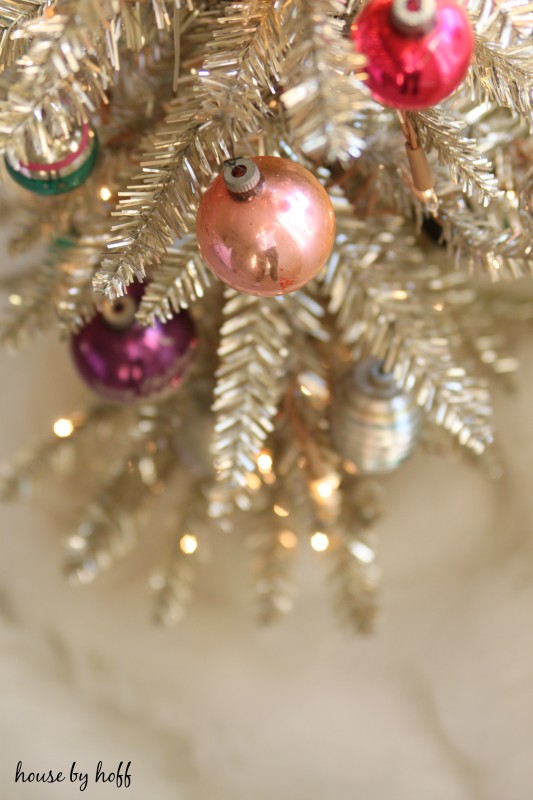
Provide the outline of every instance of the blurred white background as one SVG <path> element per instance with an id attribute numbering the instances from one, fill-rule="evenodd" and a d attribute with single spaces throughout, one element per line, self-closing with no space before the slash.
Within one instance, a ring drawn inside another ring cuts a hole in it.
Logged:
<path id="1" fill-rule="evenodd" d="M 247 555 L 238 538 L 220 536 L 212 564 L 206 567 L 187 620 L 175 630 L 156 629 L 150 621 L 149 567 L 159 556 L 157 531 L 146 538 L 134 556 L 91 586 L 73 590 L 61 576 L 62 540 L 69 531 L 81 499 L 52 490 L 37 502 L 0 507 L 0 700 L 1 704 L 0 795 L 4 800 L 57 800 L 79 796 L 76 784 L 24 785 L 13 783 L 18 759 L 28 770 L 68 771 L 72 762 L 90 773 L 85 799 L 125 796 L 134 800 L 420 800 L 530 800 L 533 796 L 533 492 L 532 347 L 524 343 L 518 396 L 497 396 L 497 417 L 507 476 L 497 485 L 463 462 L 417 456 L 387 482 L 387 514 L 380 526 L 385 616 L 380 632 L 372 638 L 351 637 L 336 624 L 325 579 L 329 568 L 321 554 L 301 553 L 299 572 L 300 591 L 295 612 L 277 627 L 265 629 L 256 626 Z M 0 460 L 41 435 L 56 417 L 73 409 L 88 396 L 75 375 L 65 346 L 46 336 L 15 359 L 1 356 Z M 93 785 L 97 761 L 112 771 L 120 761 L 132 761 L 130 789 Z"/>

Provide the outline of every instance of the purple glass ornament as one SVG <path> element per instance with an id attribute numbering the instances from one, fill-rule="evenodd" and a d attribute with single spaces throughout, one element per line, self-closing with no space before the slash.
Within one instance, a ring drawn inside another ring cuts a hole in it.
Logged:
<path id="1" fill-rule="evenodd" d="M 96 314 L 94 318 L 71 339 L 71 353 L 81 376 L 94 392 L 109 400 L 125 403 L 166 393 L 179 387 L 193 355 L 197 342 L 194 322 L 186 311 L 181 312 L 165 323 L 157 321 L 147 328 L 134 319 L 136 309 L 144 292 L 144 286 L 132 283 L 124 297 L 118 299 L 106 309 Z"/>

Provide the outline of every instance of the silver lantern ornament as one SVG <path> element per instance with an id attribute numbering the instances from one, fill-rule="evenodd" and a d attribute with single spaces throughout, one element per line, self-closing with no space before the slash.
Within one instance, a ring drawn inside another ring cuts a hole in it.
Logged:
<path id="1" fill-rule="evenodd" d="M 382 371 L 382 361 L 371 356 L 363 359 L 340 379 L 333 391 L 331 426 L 333 442 L 342 457 L 355 464 L 361 473 L 379 475 L 391 472 L 413 452 L 419 437 L 422 421 L 422 413 L 413 396 L 400 388 L 391 373 Z"/>

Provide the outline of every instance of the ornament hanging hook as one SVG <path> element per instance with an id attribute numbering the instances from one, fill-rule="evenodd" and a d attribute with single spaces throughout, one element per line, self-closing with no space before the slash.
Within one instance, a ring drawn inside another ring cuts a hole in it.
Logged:
<path id="1" fill-rule="evenodd" d="M 235 152 L 235 118 L 232 116 L 230 120 L 230 148 L 231 160 L 235 161 L 236 157 Z"/>
<path id="2" fill-rule="evenodd" d="M 430 212 L 434 215 L 438 208 L 438 199 L 434 189 L 435 181 L 432 170 L 415 128 L 408 113 L 397 109 L 397 113 L 405 140 L 405 148 L 412 178 L 412 184 L 416 192 L 420 193 Z"/>
<path id="3" fill-rule="evenodd" d="M 393 371 L 397 360 L 401 344 L 401 338 L 396 328 L 396 324 L 394 320 L 391 320 L 388 330 L 388 340 L 385 353 L 380 366 L 380 371 L 382 375 L 392 376 Z"/>

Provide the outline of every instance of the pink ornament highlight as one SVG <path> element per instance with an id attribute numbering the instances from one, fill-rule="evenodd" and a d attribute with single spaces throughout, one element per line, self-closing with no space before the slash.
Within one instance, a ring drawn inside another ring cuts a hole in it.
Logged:
<path id="1" fill-rule="evenodd" d="M 128 403 L 145 398 L 152 398 L 178 389 L 193 357 L 197 343 L 194 323 L 189 314 L 184 310 L 165 323 L 157 321 L 149 327 L 145 327 L 135 320 L 135 314 L 144 290 L 142 284 L 131 284 L 126 296 L 117 300 L 99 313 L 71 339 L 71 352 L 79 374 L 93 391 L 106 399 L 122 403 Z"/>
<path id="2" fill-rule="evenodd" d="M 473 51 L 473 34 L 467 14 L 454 0 L 370 0 L 355 20 L 350 32 L 356 49 L 367 58 L 367 84 L 376 100 L 398 109 L 413 110 L 430 107 L 442 101 L 456 89 L 466 76 Z"/>
<path id="3" fill-rule="evenodd" d="M 317 179 L 306 169 L 286 159 L 275 157 L 256 157 L 252 159 L 238 159 L 226 165 L 225 174 L 219 175 L 203 195 L 197 216 L 196 231 L 199 249 L 208 266 L 221 281 L 238 291 L 259 296 L 270 296 L 288 293 L 300 288 L 317 275 L 329 256 L 334 243 L 335 223 L 333 208 L 327 193 Z"/>

